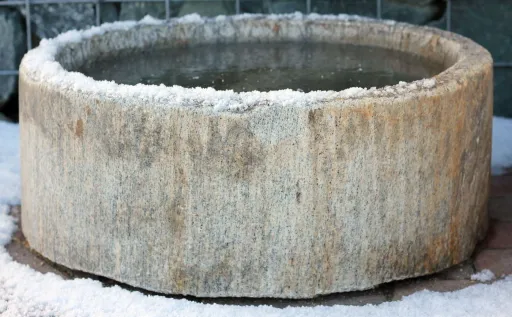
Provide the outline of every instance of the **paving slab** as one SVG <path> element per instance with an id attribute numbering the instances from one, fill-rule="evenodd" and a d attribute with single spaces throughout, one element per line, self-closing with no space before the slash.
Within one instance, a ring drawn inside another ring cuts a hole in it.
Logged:
<path id="1" fill-rule="evenodd" d="M 484 269 L 489 269 L 498 277 L 512 274 L 512 249 L 486 249 L 477 254 L 475 261 L 475 267 L 478 272 Z"/>
<path id="2" fill-rule="evenodd" d="M 399 283 L 395 286 L 393 297 L 392 295 L 392 300 L 399 300 L 406 296 L 410 295 L 419 291 L 426 290 L 438 292 L 450 292 L 462 289 L 472 285 L 477 284 L 473 281 L 463 280 L 443 280 L 437 279 L 425 280 L 417 279 L 409 282 Z"/>
<path id="3" fill-rule="evenodd" d="M 484 243 L 485 247 L 491 249 L 512 249 L 512 222 L 492 221 L 489 227 L 489 231 L 486 239 Z"/>

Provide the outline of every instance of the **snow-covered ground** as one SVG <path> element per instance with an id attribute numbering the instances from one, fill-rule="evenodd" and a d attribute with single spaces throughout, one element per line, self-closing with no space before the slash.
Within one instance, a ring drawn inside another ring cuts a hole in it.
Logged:
<path id="1" fill-rule="evenodd" d="M 8 204 L 20 204 L 19 129 L 17 125 L 0 121 L 0 316 L 10 317 L 17 316 L 146 316 L 238 316 L 242 317 L 259 316 L 283 316 L 287 317 L 320 316 L 375 316 L 379 317 L 446 316 L 462 316 L 466 317 L 479 316 L 512 316 L 512 275 L 488 284 L 479 284 L 455 292 L 441 293 L 421 291 L 394 302 L 388 302 L 377 305 L 356 306 L 308 307 L 290 307 L 282 309 L 265 306 L 244 306 L 202 304 L 182 299 L 172 299 L 159 296 L 148 296 L 116 287 L 103 287 L 100 282 L 88 279 L 65 280 L 52 273 L 42 274 L 14 261 L 9 255 L 4 247 L 10 240 L 15 228 L 14 219 L 8 215 Z M 512 166 L 512 119 L 494 118 L 494 124 L 492 161 L 493 173 L 502 172 L 506 166 Z M 493 272 L 481 272 L 473 277 L 477 280 L 488 280 Z"/>
<path id="2" fill-rule="evenodd" d="M 493 174 L 500 174 L 505 172 L 505 168 L 512 168 L 512 119 L 499 117 L 494 117 L 493 120 L 492 147 L 492 170 Z"/>

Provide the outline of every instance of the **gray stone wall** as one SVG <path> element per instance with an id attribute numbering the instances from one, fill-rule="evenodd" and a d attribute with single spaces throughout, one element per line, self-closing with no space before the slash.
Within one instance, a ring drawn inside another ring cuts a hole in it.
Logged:
<path id="1" fill-rule="evenodd" d="M 452 31 L 462 34 L 471 38 L 488 49 L 493 56 L 495 62 L 512 62 L 512 1 L 494 0 L 458 0 L 453 2 L 452 13 Z M 512 117 L 512 67 L 505 68 L 495 68 L 494 78 L 495 88 L 495 114 L 510 117 Z"/>
<path id="2" fill-rule="evenodd" d="M 512 1 L 492 0 L 452 0 L 451 21 L 451 30 L 469 37 L 490 50 L 496 62 L 512 62 Z M 75 4 L 34 5 L 31 10 L 32 30 L 34 46 L 41 38 L 50 37 L 70 29 L 83 28 L 95 24 L 95 9 L 93 4 Z M 447 25 L 447 3 L 443 0 L 382 0 L 381 14 L 383 18 L 446 29 Z M 10 8 L 0 7 L 0 69 L 16 69 L 22 55 L 26 51 L 25 38 L 25 6 L 19 6 Z M 165 18 L 165 3 L 106 3 L 101 5 L 101 22 L 140 19 L 148 14 L 160 18 Z M 311 0 L 311 11 L 322 14 L 337 13 L 355 14 L 376 17 L 377 13 L 377 0 Z M 231 0 L 210 1 L 184 0 L 171 0 L 171 17 L 180 16 L 195 12 L 208 16 L 223 14 L 227 15 L 234 14 L 236 9 L 235 1 Z M 494 70 L 495 96 L 495 115 L 512 117 L 512 67 L 499 67 Z M 288 13 L 298 11 L 307 12 L 306 0 L 240 0 L 240 11 L 247 13 Z M 0 76 L 0 110 L 6 111 L 7 107 L 17 107 L 17 78 L 13 76 Z"/>
<path id="3" fill-rule="evenodd" d="M 25 33 L 22 27 L 23 25 L 21 15 L 17 12 L 8 8 L 0 8 L 0 70 L 5 69 L 16 69 L 18 66 L 25 48 Z M 2 76 L 0 79 L 0 109 L 13 95 L 17 88 L 17 76 Z"/>

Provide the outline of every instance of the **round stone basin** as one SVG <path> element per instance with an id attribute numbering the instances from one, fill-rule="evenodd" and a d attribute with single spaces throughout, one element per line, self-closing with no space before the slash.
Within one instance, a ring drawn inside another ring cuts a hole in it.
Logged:
<path id="1" fill-rule="evenodd" d="M 487 227 L 487 201 L 490 171 L 492 107 L 492 58 L 485 49 L 466 38 L 437 29 L 351 17 L 286 15 L 282 16 L 241 16 L 207 19 L 191 16 L 166 22 L 146 18 L 141 21 L 109 24 L 83 31 L 72 31 L 43 42 L 24 57 L 20 69 L 20 113 L 22 176 L 22 229 L 32 248 L 56 263 L 153 291 L 208 297 L 263 297 L 306 298 L 322 294 L 367 289 L 386 282 L 433 273 L 461 262 L 470 256 Z"/>

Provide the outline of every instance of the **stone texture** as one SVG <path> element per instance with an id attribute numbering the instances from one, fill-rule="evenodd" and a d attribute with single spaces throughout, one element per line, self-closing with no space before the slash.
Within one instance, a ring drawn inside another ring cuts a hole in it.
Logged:
<path id="1" fill-rule="evenodd" d="M 170 6 L 170 17 L 182 16 L 193 13 L 197 13 L 204 16 L 230 15 L 235 13 L 235 2 L 231 0 L 217 1 L 203 1 L 186 0 L 182 1 L 171 1 Z M 149 15 L 159 19 L 165 19 L 165 3 L 158 3 L 126 2 L 121 4 L 120 16 L 120 20 L 139 20 L 145 16 Z M 259 12 L 250 12 L 254 14 Z"/>
<path id="2" fill-rule="evenodd" d="M 240 0 L 240 12 L 243 13 L 266 13 L 268 12 L 268 8 L 267 1 L 255 0 Z"/>
<path id="3" fill-rule="evenodd" d="M 382 18 L 405 22 L 424 25 L 442 18 L 446 5 L 442 1 L 432 0 L 382 0 Z"/>
<path id="4" fill-rule="evenodd" d="M 385 286 L 380 288 L 364 291 L 342 293 L 320 296 L 310 299 L 287 299 L 265 298 L 199 298 L 193 299 L 205 304 L 252 306 L 259 305 L 266 305 L 279 308 L 291 307 L 304 307 L 342 305 L 354 305 L 379 304 L 388 300 L 391 291 L 389 287 Z M 42 273 L 50 272 L 59 275 L 64 279 L 85 278 L 99 279 L 107 287 L 115 285 L 123 288 L 127 287 L 114 281 L 95 276 L 88 275 L 82 272 L 70 270 L 64 267 L 56 265 L 31 250 L 21 230 L 20 206 L 13 206 L 11 209 L 11 215 L 17 219 L 18 228 L 11 242 L 6 246 L 6 250 L 13 259 L 18 262 L 29 266 L 36 271 Z M 136 290 L 144 293 L 144 290 Z"/>
<path id="5" fill-rule="evenodd" d="M 248 305 L 269 305 L 274 307 L 332 305 L 354 305 L 377 304 L 392 299 L 393 295 L 393 291 L 397 283 L 388 283 L 376 290 L 356 292 L 341 293 L 317 297 L 313 299 L 294 300 L 286 299 L 274 299 L 266 298 L 262 299 L 234 298 L 202 298 L 197 300 L 203 303 L 209 304 Z M 22 234 L 19 230 L 11 243 L 6 246 L 8 253 L 17 261 L 27 265 L 35 270 L 43 273 L 49 271 L 50 268 L 54 269 L 53 273 L 60 275 L 64 278 L 75 277 L 84 277 L 79 274 L 69 274 L 69 270 L 65 270 L 61 267 L 54 268 L 52 264 L 44 260 L 44 265 L 41 265 L 42 261 L 34 252 L 30 252 L 29 247 Z M 430 284 L 443 283 L 442 280 L 469 280 L 471 275 L 476 272 L 473 267 L 472 259 L 461 264 L 445 270 L 435 275 Z M 512 189 L 512 175 L 492 176 L 492 183 L 491 196 L 500 196 L 503 187 Z M 15 213 L 11 214 L 18 219 L 18 226 L 20 225 L 19 216 L 19 208 L 14 207 Z M 502 205 L 506 212 L 512 210 L 510 206 Z M 401 283 L 410 283 L 410 281 L 398 282 Z M 433 288 L 436 289 L 442 288 L 434 286 Z M 512 191 L 508 189 L 507 193 L 511 193 Z M 118 285 L 122 288 L 126 285 Z M 92 276 L 86 276 L 90 278 L 95 278 Z M 21 226 L 17 228 L 21 231 Z M 397 295 L 394 299 L 398 299 Z"/>
<path id="6" fill-rule="evenodd" d="M 298 0 L 266 0 L 265 4 L 269 13 L 277 14 L 288 13 L 301 12 L 306 13 L 306 2 Z"/>
<path id="7" fill-rule="evenodd" d="M 484 269 L 488 269 L 492 271 L 497 277 L 501 277 L 505 275 L 509 275 L 512 274 L 512 249 L 505 249 L 501 250 L 491 249 L 486 249 L 481 252 L 476 256 L 475 261 L 475 268 L 479 271 Z"/>
<path id="8" fill-rule="evenodd" d="M 512 249 L 512 222 L 508 222 L 492 221 L 489 228 L 489 232 L 485 244 L 486 247 L 492 249 Z"/>
<path id="9" fill-rule="evenodd" d="M 436 20 L 431 21 L 425 24 L 427 26 L 438 28 L 444 30 L 448 29 L 447 28 L 447 22 L 446 11 L 445 14 L 438 19 Z"/>
<path id="10" fill-rule="evenodd" d="M 139 20 L 148 15 L 160 19 L 165 19 L 165 3 L 138 2 L 123 2 L 120 6 L 119 20 Z M 184 1 L 170 1 L 170 16 L 173 17 L 177 16 L 182 6 Z"/>
<path id="11" fill-rule="evenodd" d="M 263 105 L 241 113 L 215 112 L 210 108 L 178 107 L 171 104 L 148 104 L 136 98 L 110 99 L 107 93 L 65 90 L 57 84 L 37 81 L 37 66 L 22 64 L 20 76 L 23 230 L 31 246 L 49 259 L 66 266 L 159 292 L 215 297 L 226 296 L 304 298 L 324 294 L 372 288 L 380 283 L 437 272 L 469 258 L 486 229 L 490 163 L 492 108 L 492 62 L 485 49 L 461 37 L 436 30 L 375 22 L 286 19 L 229 19 L 177 25 L 148 25 L 125 31 L 110 32 L 81 45 L 80 56 L 63 47 L 58 61 L 67 65 L 95 53 L 131 45 L 196 44 L 210 41 L 317 40 L 381 45 L 413 52 L 432 59 L 443 60 L 450 69 L 436 76 L 436 87 L 406 92 L 395 97 L 356 97 L 303 107 Z"/>
<path id="12" fill-rule="evenodd" d="M 491 53 L 495 61 L 510 61 L 512 54 L 512 25 L 510 22 L 512 15 L 512 2 L 499 0 L 465 0 L 463 1 L 452 1 L 452 29 L 453 31 L 469 37 L 488 49 Z"/>
<path id="13" fill-rule="evenodd" d="M 228 298 L 190 298 L 190 300 L 194 300 L 205 304 L 232 305 L 246 306 L 250 305 L 255 306 L 265 305 L 279 308 L 292 307 L 305 307 L 343 305 L 354 305 L 379 304 L 388 300 L 391 290 L 387 285 L 383 287 L 366 291 L 340 293 L 316 297 L 311 299 L 287 299 L 265 298 L 238 298 L 234 297 Z M 77 271 L 73 271 L 61 266 L 55 264 L 45 259 L 35 252 L 31 250 L 21 230 L 20 221 L 20 206 L 13 206 L 11 214 L 17 219 L 18 228 L 12 240 L 6 247 L 7 252 L 16 262 L 27 265 L 37 272 L 44 273 L 50 272 L 59 275 L 64 279 L 85 278 L 100 280 L 105 287 L 116 285 L 122 288 L 133 289 L 122 284 L 96 276 Z M 146 293 L 144 290 L 136 289 L 141 292 Z"/>
<path id="14" fill-rule="evenodd" d="M 35 270 L 41 273 L 46 273 L 50 272 L 65 278 L 69 277 L 66 274 L 50 265 L 47 261 L 37 256 L 35 253 L 31 252 L 21 230 L 17 230 L 14 235 L 11 242 L 6 246 L 6 249 L 9 254 L 16 262 L 27 265 L 31 267 Z M 20 206 L 12 206 L 11 209 L 11 215 L 20 221 Z M 20 229 L 20 224 L 18 224 Z"/>
<path id="15" fill-rule="evenodd" d="M 20 14 L 13 10 L 4 7 L 0 7 L 0 32 L 1 36 L 0 45 L 0 70 L 17 70 L 22 56 L 26 49 L 25 40 L 25 33 L 22 27 L 23 22 Z M 0 76 L 0 109 L 2 109 L 4 105 L 16 91 L 17 85 L 17 76 Z"/>
<path id="16" fill-rule="evenodd" d="M 229 1 L 225 0 L 221 1 L 213 1 L 205 3 L 192 0 L 185 0 L 179 12 L 179 16 L 182 16 L 194 13 L 197 13 L 203 16 L 231 15 L 236 13 L 235 1 Z"/>
<path id="17" fill-rule="evenodd" d="M 409 281 L 402 283 L 397 283 L 393 295 L 392 300 L 401 300 L 405 296 L 407 296 L 423 290 L 426 290 L 438 292 L 450 292 L 462 289 L 475 284 L 475 281 L 461 280 L 417 280 L 415 281 Z"/>
<path id="18" fill-rule="evenodd" d="M 96 25 L 95 10 L 95 4 L 74 3 L 76 4 L 44 4 L 31 6 L 31 12 L 32 30 L 35 35 L 40 38 L 52 38 L 65 31 L 75 29 L 84 29 L 91 26 Z M 114 4 L 110 3 L 101 4 L 101 23 L 117 21 L 118 15 L 117 10 Z M 21 5 L 20 10 L 26 16 L 25 7 Z"/>
<path id="19" fill-rule="evenodd" d="M 492 0 L 466 0 L 462 1 L 452 1 L 452 31 L 462 34 L 474 40 L 488 49 L 496 62 L 508 62 L 512 61 L 512 23 L 510 23 L 512 16 L 512 1 Z M 495 100 L 494 113 L 498 116 L 512 117 L 512 92 L 510 88 L 512 84 L 512 68 L 496 68 L 494 80 L 495 84 Z"/>
<path id="20" fill-rule="evenodd" d="M 338 14 L 342 13 L 347 14 L 353 14 L 372 17 L 376 17 L 377 8 L 376 1 L 372 0 L 337 0 L 333 1 L 325 0 L 311 0 L 311 10 L 316 13 L 323 14 Z"/>

